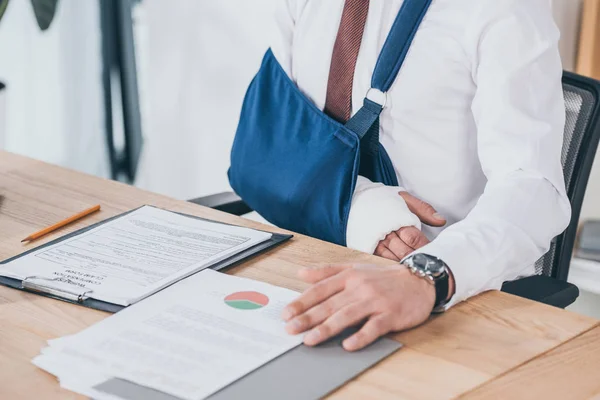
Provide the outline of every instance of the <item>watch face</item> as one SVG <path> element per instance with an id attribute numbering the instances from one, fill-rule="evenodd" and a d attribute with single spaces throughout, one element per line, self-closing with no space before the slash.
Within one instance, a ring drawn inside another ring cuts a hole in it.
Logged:
<path id="1" fill-rule="evenodd" d="M 412 261 L 414 266 L 421 270 L 427 274 L 435 278 L 435 277 L 439 276 L 445 272 L 445 265 L 442 261 L 435 257 L 424 254 L 415 254 Z"/>

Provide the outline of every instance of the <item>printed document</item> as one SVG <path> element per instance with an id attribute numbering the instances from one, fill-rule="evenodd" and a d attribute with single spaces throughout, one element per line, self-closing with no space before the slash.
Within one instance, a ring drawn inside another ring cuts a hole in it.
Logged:
<path id="1" fill-rule="evenodd" d="M 21 280 L 75 294 L 125 306 L 132 304 L 179 280 L 269 239 L 272 234 L 245 228 L 206 221 L 149 206 L 144 206 L 128 214 L 124 215 L 90 230 L 16 259 L 0 268 L 0 275 Z"/>
<path id="2" fill-rule="evenodd" d="M 303 337 L 287 335 L 280 316 L 283 307 L 297 296 L 297 292 L 256 281 L 232 276 L 209 270 L 204 270 L 110 317 L 75 335 L 48 342 L 50 347 L 34 360 L 34 364 L 57 376 L 66 387 L 97 398 L 115 398 L 114 394 L 104 396 L 96 389 L 103 380 L 118 378 L 185 399 L 200 399 L 210 395 L 301 343 Z"/>

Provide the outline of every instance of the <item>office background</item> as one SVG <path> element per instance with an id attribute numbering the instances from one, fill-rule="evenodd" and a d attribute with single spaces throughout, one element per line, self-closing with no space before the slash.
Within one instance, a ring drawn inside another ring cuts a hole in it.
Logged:
<path id="1" fill-rule="evenodd" d="M 144 142 L 134 184 L 143 188 L 183 199 L 229 190 L 226 175 L 229 153 L 244 92 L 268 44 L 273 6 L 278 0 L 251 0 L 206 1 L 183 0 L 142 0 L 132 1 L 141 121 Z M 103 82 L 103 43 L 100 2 L 96 0 L 59 0 L 56 17 L 49 30 L 40 33 L 28 0 L 11 0 L 0 26 L 0 81 L 8 86 L 0 92 L 0 148 L 103 177 L 112 177 L 106 134 L 106 113 Z M 555 17 L 562 34 L 560 48 L 565 70 L 575 70 L 583 0 L 553 0 Z M 600 218 L 600 157 L 597 157 L 590 179 L 582 212 L 582 219 Z M 111 98 L 112 126 L 114 145 L 118 150 L 124 148 L 123 110 L 121 98 L 115 94 Z M 114 78 L 110 83 L 115 93 L 120 93 L 120 81 Z"/>

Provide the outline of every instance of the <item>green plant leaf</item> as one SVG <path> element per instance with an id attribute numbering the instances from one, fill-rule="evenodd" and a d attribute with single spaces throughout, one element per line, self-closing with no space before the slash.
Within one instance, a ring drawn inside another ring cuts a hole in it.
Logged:
<path id="1" fill-rule="evenodd" d="M 8 5 L 9 0 L 0 0 L 0 20 L 2 20 L 2 18 Z"/>
<path id="2" fill-rule="evenodd" d="M 57 6 L 58 0 L 31 0 L 34 12 L 38 25 L 42 31 L 47 30 L 52 22 L 55 15 Z"/>

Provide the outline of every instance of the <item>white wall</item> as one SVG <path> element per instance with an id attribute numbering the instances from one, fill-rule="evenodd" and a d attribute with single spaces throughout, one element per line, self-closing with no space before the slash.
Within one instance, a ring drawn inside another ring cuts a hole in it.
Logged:
<path id="1" fill-rule="evenodd" d="M 226 174 L 229 163 L 229 153 L 233 139 L 245 90 L 259 66 L 261 58 L 268 46 L 267 41 L 272 22 L 272 8 L 275 0 L 229 0 L 225 1 L 163 0 L 144 0 L 144 25 L 141 29 L 146 47 L 141 51 L 147 58 L 143 63 L 143 81 L 147 84 L 144 117 L 145 143 L 136 186 L 184 199 L 230 190 Z"/>
<path id="2" fill-rule="evenodd" d="M 596 155 L 594 165 L 592 169 L 588 184 L 580 217 L 580 221 L 588 219 L 600 219 L 600 149 Z"/>
<path id="3" fill-rule="evenodd" d="M 7 150 L 98 175 L 107 175 L 108 170 L 102 114 L 100 76 L 101 70 L 98 1 L 63 0 L 59 2 L 56 18 L 48 31 L 40 32 L 29 0 L 12 0 L 9 4 L 0 26 L 0 81 L 7 83 L 6 98 L 6 120 L 0 122 L 6 129 L 3 147 Z"/>
<path id="4" fill-rule="evenodd" d="M 555 20 L 561 32 L 561 37 L 559 45 L 563 64 L 563 68 L 570 71 L 574 71 L 576 64 L 577 46 L 579 38 L 579 28 L 580 24 L 583 0 L 552 0 Z"/>

